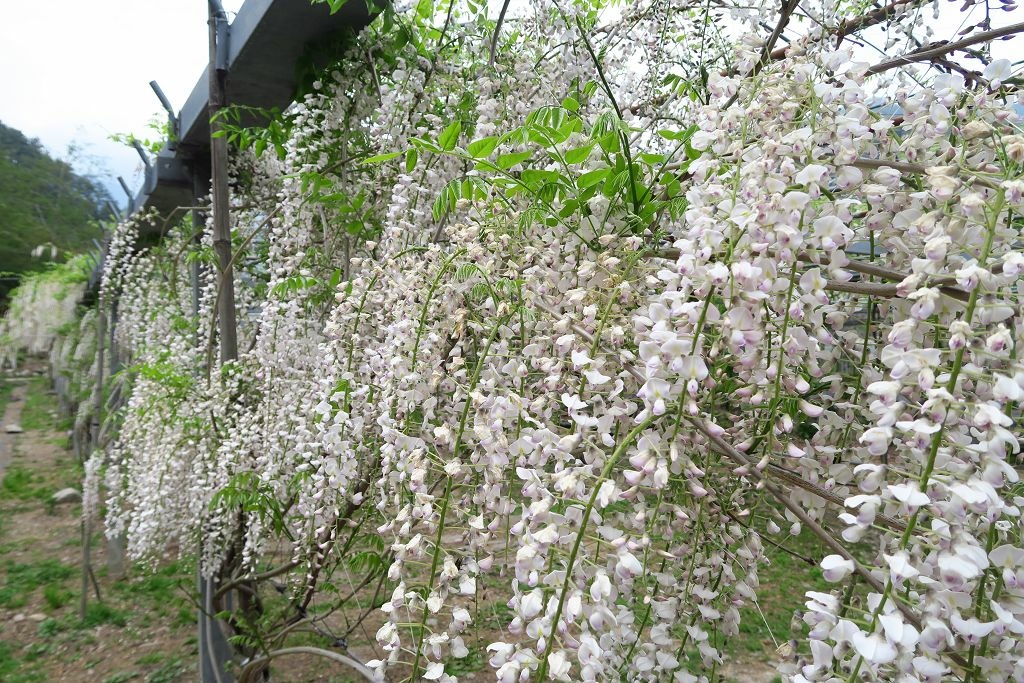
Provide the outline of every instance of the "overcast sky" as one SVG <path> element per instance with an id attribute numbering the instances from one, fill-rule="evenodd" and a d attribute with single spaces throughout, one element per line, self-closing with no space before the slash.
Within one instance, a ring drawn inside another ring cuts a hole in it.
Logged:
<path id="1" fill-rule="evenodd" d="M 123 175 L 135 191 L 141 183 L 141 164 L 135 151 L 108 139 L 113 133 L 133 133 L 140 137 L 154 137 L 146 124 L 163 109 L 147 83 L 155 78 L 178 111 L 207 64 L 207 1 L 201 0 L 0 0 L 0 121 L 40 140 L 53 155 L 67 159 L 70 142 L 81 146 L 75 168 L 104 177 L 108 186 L 117 187 L 115 176 Z M 224 0 L 223 5 L 231 14 L 241 6 L 243 0 Z M 124 194 L 118 190 L 115 198 L 123 205 Z"/>

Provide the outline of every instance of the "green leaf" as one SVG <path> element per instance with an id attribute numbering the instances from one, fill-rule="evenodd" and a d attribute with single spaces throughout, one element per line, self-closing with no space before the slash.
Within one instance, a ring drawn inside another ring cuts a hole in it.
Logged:
<path id="1" fill-rule="evenodd" d="M 457 202 L 461 197 L 462 184 L 460 179 L 453 179 L 444 186 L 435 201 L 433 207 L 433 216 L 435 221 L 439 220 L 450 211 L 454 210 Z"/>
<path id="2" fill-rule="evenodd" d="M 602 148 L 606 153 L 611 154 L 618 153 L 620 150 L 620 135 L 616 132 L 610 132 L 600 137 L 599 142 Z"/>
<path id="3" fill-rule="evenodd" d="M 405 171 L 407 174 L 412 172 L 415 168 L 418 161 L 418 153 L 415 148 L 411 148 L 406 152 L 405 165 Z"/>
<path id="4" fill-rule="evenodd" d="M 526 123 L 526 128 L 556 128 L 562 124 L 568 116 L 563 108 L 556 106 L 548 105 L 544 105 L 533 111 L 527 116 Z"/>
<path id="5" fill-rule="evenodd" d="M 681 185 L 678 179 L 674 174 L 667 173 L 662 176 L 661 181 L 665 188 L 665 193 L 667 197 L 672 198 L 681 194 Z"/>
<path id="6" fill-rule="evenodd" d="M 462 130 L 462 125 L 461 120 L 456 120 L 446 128 L 441 134 L 438 140 L 438 146 L 444 151 L 450 151 L 455 147 Z"/>
<path id="7" fill-rule="evenodd" d="M 601 182 L 607 177 L 610 172 L 611 168 L 604 168 L 588 172 L 581 175 L 577 180 L 577 186 L 580 188 L 589 188 Z"/>
<path id="8" fill-rule="evenodd" d="M 501 169 L 494 163 L 484 159 L 475 162 L 474 169 L 480 171 L 484 171 L 488 173 L 498 173 Z M 497 182 L 497 179 L 491 182 Z"/>
<path id="9" fill-rule="evenodd" d="M 625 188 L 630 179 L 628 170 L 622 170 L 607 180 L 603 189 L 604 196 L 610 199 L 614 197 Z"/>
<path id="10" fill-rule="evenodd" d="M 362 160 L 361 163 L 366 164 L 371 164 L 382 163 L 393 159 L 403 154 L 403 152 L 399 151 L 397 152 L 393 152 L 372 156 Z"/>
<path id="11" fill-rule="evenodd" d="M 553 183 L 558 182 L 561 178 L 560 174 L 555 171 L 542 170 L 536 169 L 525 169 L 521 174 L 521 179 L 524 184 L 533 189 L 538 189 L 549 183 Z"/>
<path id="12" fill-rule="evenodd" d="M 431 141 L 425 140 L 421 138 L 411 138 L 410 141 L 415 148 L 438 153 L 442 151 L 438 145 Z"/>
<path id="13" fill-rule="evenodd" d="M 673 141 L 684 141 L 689 140 L 698 129 L 696 125 L 692 125 L 684 130 L 679 131 L 675 131 L 667 129 L 662 129 L 657 131 L 658 135 L 665 139 Z"/>
<path id="14" fill-rule="evenodd" d="M 661 154 L 647 153 L 641 153 L 639 156 L 641 160 L 648 164 L 653 166 L 665 163 L 666 159 L 665 155 Z"/>
<path id="15" fill-rule="evenodd" d="M 559 216 L 564 219 L 575 213 L 579 209 L 580 203 L 577 199 L 573 199 L 566 202 L 562 208 L 558 213 Z"/>
<path id="16" fill-rule="evenodd" d="M 503 170 L 507 170 L 512 167 L 530 158 L 534 154 L 530 151 L 524 151 L 526 152 L 511 153 L 499 155 L 496 161 L 497 165 Z"/>
<path id="17" fill-rule="evenodd" d="M 467 150 L 470 155 L 475 159 L 481 159 L 489 157 L 496 147 L 499 139 L 495 136 L 489 136 L 472 142 L 468 145 Z"/>
<path id="18" fill-rule="evenodd" d="M 576 164 L 581 163 L 588 158 L 594 146 L 594 142 L 590 144 L 582 147 L 569 150 L 565 153 L 564 157 L 567 164 Z"/>
<path id="19" fill-rule="evenodd" d="M 579 110 L 581 104 L 574 98 L 570 96 L 563 99 L 562 106 L 566 109 L 575 112 Z"/>

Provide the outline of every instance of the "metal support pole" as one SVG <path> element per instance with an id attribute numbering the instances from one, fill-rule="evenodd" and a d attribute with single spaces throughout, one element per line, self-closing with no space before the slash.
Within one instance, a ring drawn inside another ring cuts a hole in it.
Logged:
<path id="1" fill-rule="evenodd" d="M 134 196 L 128 185 L 122 176 L 118 176 L 117 180 L 120 184 L 128 199 L 128 203 L 126 213 L 126 215 L 131 215 L 134 208 Z"/>
<path id="2" fill-rule="evenodd" d="M 132 144 L 144 165 L 144 186 L 146 192 L 150 192 L 155 187 L 156 179 L 153 166 L 147 155 L 145 150 L 138 140 L 132 140 Z"/>
<path id="3" fill-rule="evenodd" d="M 106 203 L 106 207 L 112 216 L 115 222 L 119 222 L 122 217 L 122 213 L 116 206 L 114 203 L 108 200 Z"/>
<path id="4" fill-rule="evenodd" d="M 160 87 L 156 80 L 151 80 L 149 84 L 163 107 L 167 113 L 169 126 L 168 147 L 173 148 L 176 144 L 179 133 L 179 124 L 178 119 L 170 102 Z"/>
<path id="5" fill-rule="evenodd" d="M 197 582 L 202 608 L 198 614 L 198 637 L 200 664 L 199 670 L 201 683 L 224 683 L 233 680 L 227 670 L 226 664 L 232 660 L 232 651 L 213 613 L 212 598 L 217 589 L 213 579 L 204 577 L 197 569 Z M 210 173 L 205 164 L 197 163 L 192 167 L 193 189 L 193 205 L 197 207 L 210 189 Z M 191 265 L 190 278 L 192 301 L 192 315 L 199 325 L 199 301 L 201 288 L 205 273 L 199 262 L 195 260 Z M 196 245 L 201 243 L 201 230 L 206 222 L 205 212 L 193 208 L 192 214 Z M 201 332 L 197 326 L 196 336 L 194 341 L 197 347 L 203 344 Z M 201 544 L 196 550 L 201 553 L 202 549 Z M 202 371 L 197 367 L 197 373 Z"/>
<path id="6" fill-rule="evenodd" d="M 206 213 L 200 207 L 202 201 L 209 191 L 210 185 L 210 171 L 204 164 L 195 163 L 190 168 L 190 173 L 193 185 L 192 200 L 193 206 L 191 212 L 193 235 L 193 246 L 200 247 L 202 240 L 202 235 L 205 231 L 206 219 Z M 192 259 L 190 274 L 192 313 L 197 322 L 195 341 L 196 347 L 202 344 L 202 331 L 198 328 L 199 310 L 199 302 L 201 286 L 205 272 L 199 259 Z"/>

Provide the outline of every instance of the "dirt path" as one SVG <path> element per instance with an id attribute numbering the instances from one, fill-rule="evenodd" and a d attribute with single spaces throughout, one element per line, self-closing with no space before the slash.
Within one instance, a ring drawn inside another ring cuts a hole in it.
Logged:
<path id="1" fill-rule="evenodd" d="M 47 378 L 39 373 L 41 365 L 28 366 L 29 377 L 0 377 L 11 389 L 0 425 L 0 681 L 7 683 L 45 683 L 54 682 L 125 683 L 129 681 L 160 683 L 195 680 L 194 616 L 178 581 L 189 581 L 189 569 L 173 562 L 153 575 L 140 573 L 118 583 L 107 578 L 101 552 L 93 557 L 102 603 L 91 590 L 84 619 L 79 614 L 81 575 L 81 503 L 54 504 L 53 492 L 69 487 L 80 489 L 81 468 L 67 449 L 67 435 L 57 428 L 56 397 L 49 393 Z M 22 425 L 22 433 L 6 433 L 7 425 Z M 93 546 L 103 548 L 102 538 L 94 537 Z"/>
<path id="2" fill-rule="evenodd" d="M 0 481 L 2 481 L 5 470 L 13 456 L 13 445 L 19 435 L 21 429 L 20 424 L 21 411 L 25 392 L 25 379 L 20 378 L 10 378 L 6 380 L 12 387 L 9 399 L 0 419 Z"/>

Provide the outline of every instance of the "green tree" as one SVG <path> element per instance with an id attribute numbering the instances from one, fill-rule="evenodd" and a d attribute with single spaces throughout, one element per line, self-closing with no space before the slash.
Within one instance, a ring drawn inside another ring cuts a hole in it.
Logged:
<path id="1" fill-rule="evenodd" d="M 48 243 L 57 248 L 57 260 L 63 260 L 66 254 L 85 251 L 101 233 L 98 220 L 105 210 L 104 205 L 109 196 L 100 184 L 90 178 L 76 174 L 67 163 L 49 156 L 39 142 L 0 122 L 0 279 L 0 302 L 5 299 L 8 291 L 15 286 L 20 274 L 44 268 L 49 259 L 32 257 L 34 247 Z"/>

